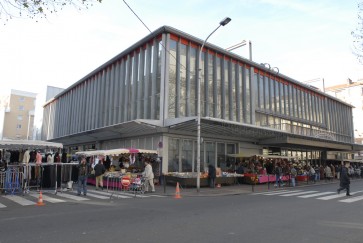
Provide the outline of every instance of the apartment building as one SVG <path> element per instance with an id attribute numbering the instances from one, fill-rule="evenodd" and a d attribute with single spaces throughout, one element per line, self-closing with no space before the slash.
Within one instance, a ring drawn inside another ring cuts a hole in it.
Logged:
<path id="1" fill-rule="evenodd" d="M 1 96 L 0 103 L 0 139 L 31 140 L 33 139 L 33 134 L 35 107 L 36 98 L 37 94 L 25 91 L 16 90 L 12 89 L 9 95 Z"/>

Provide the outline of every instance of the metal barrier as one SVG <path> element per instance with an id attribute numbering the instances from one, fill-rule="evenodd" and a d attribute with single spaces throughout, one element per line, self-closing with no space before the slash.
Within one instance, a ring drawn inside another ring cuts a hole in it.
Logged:
<path id="1" fill-rule="evenodd" d="M 0 188 L 4 193 L 13 195 L 17 193 L 22 193 L 23 191 L 23 181 L 24 175 L 22 171 L 17 168 L 9 168 L 5 171 L 0 173 Z"/>

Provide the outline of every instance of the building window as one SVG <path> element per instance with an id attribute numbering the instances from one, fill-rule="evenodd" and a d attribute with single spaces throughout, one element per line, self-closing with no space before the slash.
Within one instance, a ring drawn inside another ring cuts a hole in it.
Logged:
<path id="1" fill-rule="evenodd" d="M 17 118 L 17 120 L 22 121 L 23 120 L 23 116 L 22 115 L 18 115 Z"/>
<path id="2" fill-rule="evenodd" d="M 24 106 L 19 106 L 19 110 L 22 111 L 24 110 Z"/>
<path id="3" fill-rule="evenodd" d="M 21 129 L 22 125 L 21 124 L 17 124 L 17 128 L 16 126 L 17 129 Z"/>
<path id="4" fill-rule="evenodd" d="M 25 97 L 20 97 L 19 100 L 20 102 L 24 102 L 25 101 Z"/>

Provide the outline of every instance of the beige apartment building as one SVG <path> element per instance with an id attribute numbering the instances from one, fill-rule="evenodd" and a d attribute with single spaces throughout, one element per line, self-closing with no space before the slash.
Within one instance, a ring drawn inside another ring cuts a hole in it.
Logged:
<path id="1" fill-rule="evenodd" d="M 12 89 L 9 95 L 1 97 L 0 104 L 0 139 L 10 139 L 33 140 L 34 117 L 36 100 L 36 93 L 34 93 Z"/>

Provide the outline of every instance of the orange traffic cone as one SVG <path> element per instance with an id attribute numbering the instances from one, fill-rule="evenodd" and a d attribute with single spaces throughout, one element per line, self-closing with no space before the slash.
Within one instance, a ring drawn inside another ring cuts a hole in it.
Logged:
<path id="1" fill-rule="evenodd" d="M 40 206 L 44 206 L 45 204 L 43 201 L 42 194 L 41 190 L 40 192 L 38 201 L 36 205 Z"/>
<path id="2" fill-rule="evenodd" d="M 177 182 L 176 187 L 175 197 L 173 198 L 180 199 L 181 198 L 179 186 L 179 182 Z"/>

